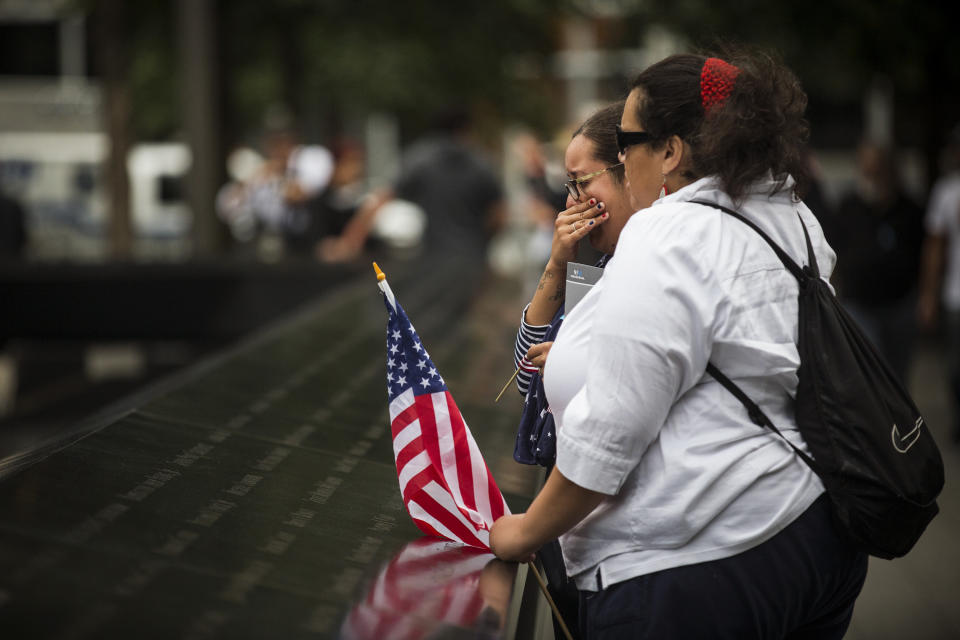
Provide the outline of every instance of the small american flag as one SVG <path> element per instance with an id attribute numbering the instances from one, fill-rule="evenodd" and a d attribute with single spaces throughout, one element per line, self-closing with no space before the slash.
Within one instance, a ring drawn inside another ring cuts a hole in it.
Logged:
<path id="1" fill-rule="evenodd" d="M 489 530 L 494 521 L 509 510 L 453 398 L 402 308 L 378 270 L 379 283 L 389 315 L 387 326 L 387 385 L 394 452 L 401 493 L 408 512 L 420 530 L 426 533 L 489 551 Z"/>
<path id="2" fill-rule="evenodd" d="M 539 371 L 539 367 L 528 361 L 526 357 L 522 357 L 520 361 L 518 367 L 522 370 L 526 372 L 531 373 Z"/>

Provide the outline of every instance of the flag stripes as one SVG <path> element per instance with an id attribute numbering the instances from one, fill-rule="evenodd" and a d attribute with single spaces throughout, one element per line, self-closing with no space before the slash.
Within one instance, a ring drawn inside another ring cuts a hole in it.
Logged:
<path id="1" fill-rule="evenodd" d="M 505 503 L 466 424 L 448 391 L 417 396 L 409 406 L 401 408 L 408 398 L 402 399 L 397 407 L 391 406 L 391 414 L 396 416 L 392 424 L 394 451 L 400 488 L 409 513 L 421 529 L 426 531 L 421 524 L 430 528 L 429 533 L 481 548 L 488 548 L 488 531 L 490 524 L 507 511 Z"/>

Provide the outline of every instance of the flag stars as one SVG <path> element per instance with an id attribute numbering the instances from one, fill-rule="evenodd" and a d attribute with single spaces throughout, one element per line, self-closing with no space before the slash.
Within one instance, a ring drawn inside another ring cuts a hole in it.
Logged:
<path id="1" fill-rule="evenodd" d="M 423 391 L 432 392 L 446 385 L 444 380 L 431 360 L 427 350 L 408 319 L 399 314 L 392 319 L 386 331 L 388 390 L 392 397 L 412 387 L 420 387 Z"/>

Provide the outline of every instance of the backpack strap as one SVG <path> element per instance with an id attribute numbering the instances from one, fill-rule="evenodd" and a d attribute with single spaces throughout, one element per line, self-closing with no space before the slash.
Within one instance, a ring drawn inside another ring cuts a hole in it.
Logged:
<path id="1" fill-rule="evenodd" d="M 726 376 L 714 365 L 708 362 L 706 371 L 713 377 L 744 405 L 752 422 L 758 426 L 769 428 L 793 449 L 796 454 L 815 472 L 819 474 L 819 468 L 816 463 L 810 456 L 800 449 L 782 433 L 756 403 L 752 401 L 742 389 Z"/>
<path id="2" fill-rule="evenodd" d="M 691 202 L 719 209 L 743 222 L 759 234 L 773 250 L 784 265 L 802 285 L 809 277 L 819 277 L 819 271 L 814 254 L 810 237 L 801 217 L 800 221 L 804 232 L 808 253 L 809 265 L 802 268 L 778 245 L 763 231 L 755 224 L 741 214 L 724 206 L 706 201 L 692 200 Z M 751 421 L 758 426 L 769 428 L 793 449 L 793 450 L 814 472 L 819 474 L 819 468 L 814 460 L 790 441 L 772 422 L 757 404 L 750 399 L 748 395 L 713 364 L 708 362 L 706 371 L 740 401 L 746 409 Z"/>
<path id="3" fill-rule="evenodd" d="M 820 278 L 820 272 L 808 230 L 798 211 L 798 216 L 804 233 L 808 254 L 808 264 L 805 268 L 805 270 L 809 270 L 809 275 L 816 278 Z"/>

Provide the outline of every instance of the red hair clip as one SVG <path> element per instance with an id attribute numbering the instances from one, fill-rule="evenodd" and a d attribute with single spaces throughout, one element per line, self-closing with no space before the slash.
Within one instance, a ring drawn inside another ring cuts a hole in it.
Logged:
<path id="1" fill-rule="evenodd" d="M 731 93 L 734 86 L 736 77 L 740 73 L 740 69 L 718 58 L 707 58 L 702 69 L 700 81 L 702 104 L 706 115 L 714 107 L 723 103 Z"/>

